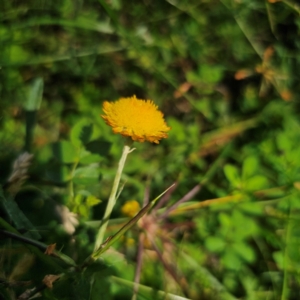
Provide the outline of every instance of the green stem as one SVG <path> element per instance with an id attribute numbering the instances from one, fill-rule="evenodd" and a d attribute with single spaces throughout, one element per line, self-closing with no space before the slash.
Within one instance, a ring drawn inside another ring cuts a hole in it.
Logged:
<path id="1" fill-rule="evenodd" d="M 74 173 L 79 163 L 79 157 L 75 162 L 72 167 L 70 174 L 71 174 L 71 179 L 68 186 L 68 203 L 69 207 L 74 207 L 74 185 L 73 181 Z M 78 157 L 80 156 L 80 148 L 78 152 Z"/>
<path id="2" fill-rule="evenodd" d="M 140 210 L 138 214 L 127 222 L 118 232 L 113 235 L 108 237 L 105 242 L 100 245 L 89 257 L 87 257 L 79 269 L 83 269 L 95 261 L 117 240 L 122 236 L 133 226 L 147 213 L 164 194 L 174 186 L 174 184 L 167 189 L 152 201 L 150 202 Z"/>
<path id="3" fill-rule="evenodd" d="M 110 216 L 116 201 L 116 196 L 121 176 L 125 163 L 128 154 L 134 150 L 135 149 L 130 149 L 130 146 L 126 143 L 125 143 L 122 154 L 115 177 L 113 185 L 106 208 L 100 227 L 100 228 L 97 234 L 94 250 L 95 251 L 99 248 L 103 241 L 105 232 L 107 227 Z"/>
<path id="4" fill-rule="evenodd" d="M 6 235 L 7 236 L 13 239 L 18 240 L 26 244 L 28 244 L 28 247 L 32 252 L 33 246 L 41 250 L 39 251 L 34 251 L 34 253 L 39 253 L 39 256 L 46 256 L 45 254 L 40 252 L 41 251 L 44 251 L 48 248 L 48 245 L 21 235 L 17 230 L 4 220 L 4 219 L 0 218 L 0 225 L 1 227 L 6 229 L 7 230 L 0 229 L 0 234 Z M 70 266 L 75 267 L 76 267 L 76 264 L 73 259 L 72 259 L 68 256 L 58 251 L 54 250 L 52 254 L 52 256 L 57 257 L 63 261 Z"/>
<path id="5" fill-rule="evenodd" d="M 33 253 L 43 262 L 52 268 L 52 270 L 63 272 L 64 270 L 57 262 L 53 260 L 50 256 L 46 255 L 39 250 L 35 247 L 29 244 L 26 244 L 27 248 Z M 0 220 L 0 226 L 3 228 L 5 228 L 10 231 L 14 233 L 18 234 L 18 231 L 15 229 L 3 219 L 1 217 Z"/>
<path id="6" fill-rule="evenodd" d="M 292 234 L 291 233 L 293 225 L 293 217 L 292 219 L 293 211 L 291 207 L 290 208 L 289 213 L 289 217 L 287 222 L 286 233 L 284 254 L 284 262 L 283 281 L 283 285 L 282 289 L 281 300 L 285 300 L 289 299 L 290 290 L 289 289 L 289 270 L 292 263 L 290 260 L 288 253 L 290 245 L 289 246 L 291 236 Z"/>

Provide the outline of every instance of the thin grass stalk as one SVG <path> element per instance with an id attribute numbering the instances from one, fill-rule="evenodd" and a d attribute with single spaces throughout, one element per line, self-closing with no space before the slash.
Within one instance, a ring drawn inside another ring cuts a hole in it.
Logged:
<path id="1" fill-rule="evenodd" d="M 143 259 L 144 247 L 145 235 L 142 231 L 139 235 L 139 240 L 137 256 L 137 262 L 134 280 L 133 295 L 131 300 L 136 300 L 137 298 L 140 280 L 142 267 Z M 150 188 L 149 183 L 146 187 L 144 194 L 143 205 L 144 206 L 148 204 L 149 202 L 149 200 Z M 163 196 L 161 199 L 164 198 Z M 168 193 L 169 192 L 165 193 L 168 194 Z"/>
<path id="2" fill-rule="evenodd" d="M 108 224 L 109 219 L 116 201 L 116 196 L 118 189 L 122 172 L 125 164 L 126 159 L 128 154 L 134 150 L 134 148 L 130 150 L 130 146 L 126 143 L 125 143 L 120 161 L 119 162 L 113 185 L 109 198 L 103 218 L 101 223 L 100 228 L 97 234 L 94 250 L 95 251 L 99 248 L 102 243 L 104 239 L 105 232 Z"/>
<path id="3" fill-rule="evenodd" d="M 159 218 L 164 218 L 168 217 L 169 213 L 175 209 L 181 204 L 188 201 L 194 197 L 200 190 L 202 185 L 198 184 L 183 197 L 173 205 L 169 208 L 161 215 L 160 214 Z"/>
<path id="4" fill-rule="evenodd" d="M 137 263 L 134 280 L 133 295 L 131 300 L 137 300 L 137 298 L 139 287 L 140 280 L 142 267 L 143 259 L 144 245 L 145 235 L 142 231 L 139 236 L 139 241 L 137 257 Z"/>

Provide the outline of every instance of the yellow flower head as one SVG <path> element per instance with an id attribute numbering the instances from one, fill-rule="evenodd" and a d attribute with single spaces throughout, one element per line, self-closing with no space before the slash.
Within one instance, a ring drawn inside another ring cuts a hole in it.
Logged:
<path id="1" fill-rule="evenodd" d="M 133 217 L 139 212 L 140 208 L 140 204 L 135 200 L 131 200 L 126 202 L 125 203 L 121 208 L 121 210 L 122 214 L 126 216 L 131 218 Z"/>
<path id="2" fill-rule="evenodd" d="M 158 144 L 160 139 L 168 137 L 167 132 L 172 128 L 168 127 L 163 117 L 163 113 L 159 111 L 157 106 L 150 100 L 141 100 L 134 97 L 122 98 L 115 102 L 109 102 L 105 101 L 103 104 L 103 110 L 105 114 L 101 116 L 109 126 L 111 126 L 114 133 L 119 133 L 124 136 L 130 137 L 135 141 L 142 142 L 147 141 Z"/>

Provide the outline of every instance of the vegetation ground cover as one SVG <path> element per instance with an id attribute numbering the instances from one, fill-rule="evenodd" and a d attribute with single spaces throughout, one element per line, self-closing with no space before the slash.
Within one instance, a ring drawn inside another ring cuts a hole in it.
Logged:
<path id="1" fill-rule="evenodd" d="M 231 0 L 211 1 L 181 0 L 148 1 L 94 0 L 12 1 L 4 0 L 0 4 L 0 217 L 0 299 L 7 299 L 99 299 L 298 299 L 299 284 L 300 234 L 299 227 L 300 187 L 299 62 L 300 8 L 296 1 Z M 139 99 L 151 99 L 158 106 L 171 130 L 159 144 L 134 142 L 134 152 L 128 155 L 117 194 L 117 200 L 109 219 L 102 250 L 95 253 L 95 243 L 108 201 L 124 143 L 124 137 L 114 133 L 101 117 L 103 102 L 135 96 Z M 138 212 L 145 206 L 143 218 Z"/>

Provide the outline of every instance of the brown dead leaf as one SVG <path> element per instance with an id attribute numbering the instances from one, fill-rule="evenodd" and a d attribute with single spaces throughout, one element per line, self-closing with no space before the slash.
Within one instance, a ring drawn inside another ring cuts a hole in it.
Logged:
<path id="1" fill-rule="evenodd" d="M 269 61 L 274 54 L 275 50 L 273 46 L 272 45 L 268 47 L 267 47 L 265 51 L 264 52 L 263 59 L 265 62 Z M 276 3 L 277 0 L 275 0 Z"/>
<path id="2" fill-rule="evenodd" d="M 42 281 L 49 289 L 52 289 L 53 287 L 53 283 L 60 278 L 61 275 L 57 275 L 49 274 L 50 275 L 46 275 Z"/>
<path id="3" fill-rule="evenodd" d="M 294 182 L 294 184 L 293 184 L 296 189 L 300 190 L 300 182 Z"/>
<path id="4" fill-rule="evenodd" d="M 280 94 L 282 98 L 282 99 L 286 101 L 290 101 L 293 96 L 291 92 L 287 90 L 283 90 L 283 92 L 282 90 Z"/>
<path id="5" fill-rule="evenodd" d="M 56 247 L 56 243 L 48 245 L 46 251 L 45 249 L 45 254 L 48 255 L 52 255 Z"/>
<path id="6" fill-rule="evenodd" d="M 235 74 L 234 76 L 236 80 L 242 80 L 252 75 L 253 75 L 253 71 L 248 69 L 240 69 L 242 70 L 238 70 Z"/>
<path id="7" fill-rule="evenodd" d="M 184 82 L 186 83 L 181 84 L 178 89 L 174 92 L 174 98 L 178 98 L 182 96 L 190 89 L 192 85 L 188 82 Z"/>

